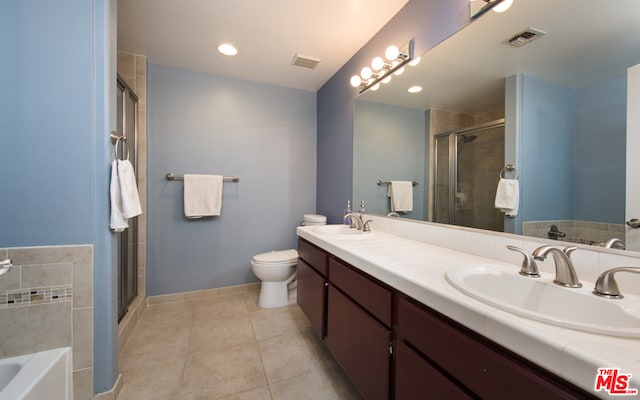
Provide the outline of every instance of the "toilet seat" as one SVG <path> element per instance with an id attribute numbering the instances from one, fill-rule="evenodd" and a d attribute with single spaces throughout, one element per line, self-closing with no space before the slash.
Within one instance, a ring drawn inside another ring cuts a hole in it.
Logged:
<path id="1" fill-rule="evenodd" d="M 273 251 L 256 255 L 252 258 L 252 263 L 263 266 L 271 266 L 287 264 L 297 264 L 298 254 L 295 249 L 288 249 L 290 250 Z"/>

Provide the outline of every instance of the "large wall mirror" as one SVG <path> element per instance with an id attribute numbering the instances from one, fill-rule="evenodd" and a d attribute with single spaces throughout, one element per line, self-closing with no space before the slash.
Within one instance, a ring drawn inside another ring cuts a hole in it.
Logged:
<path id="1" fill-rule="evenodd" d="M 640 63 L 640 0 L 623 0 L 607 3 L 579 0 L 515 0 L 510 9 L 503 13 L 489 12 L 422 56 L 420 62 L 375 91 L 369 90 L 357 98 L 354 104 L 353 204 L 365 199 L 368 212 L 385 215 L 392 212 L 387 186 L 377 181 L 414 181 L 412 210 L 391 214 L 400 218 L 423 220 L 598 245 L 616 237 L 623 242 L 630 228 L 626 226 L 627 178 L 633 179 L 639 172 L 626 164 L 628 69 Z M 518 211 L 510 217 L 493 205 L 500 176 L 507 179 L 517 179 L 520 187 Z M 423 87 L 419 93 L 407 93 L 411 86 Z"/>

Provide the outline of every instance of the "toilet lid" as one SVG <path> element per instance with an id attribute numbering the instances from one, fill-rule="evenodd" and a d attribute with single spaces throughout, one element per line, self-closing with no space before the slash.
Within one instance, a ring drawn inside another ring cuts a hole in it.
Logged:
<path id="1" fill-rule="evenodd" d="M 298 257 L 298 252 L 294 249 L 288 249 L 290 250 L 275 251 L 259 254 L 253 257 L 253 262 L 263 264 L 286 263 L 292 263 L 296 261 Z"/>

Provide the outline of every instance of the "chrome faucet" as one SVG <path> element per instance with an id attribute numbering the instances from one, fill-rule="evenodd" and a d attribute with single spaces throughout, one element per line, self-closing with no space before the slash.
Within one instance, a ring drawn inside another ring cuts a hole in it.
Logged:
<path id="1" fill-rule="evenodd" d="M 640 273 L 640 267 L 616 267 L 608 270 L 601 274 L 596 281 L 595 287 L 593 291 L 594 294 L 603 297 L 615 299 L 621 299 L 625 296 L 621 294 L 614 276 L 615 273 L 620 272 L 625 272 Z"/>
<path id="2" fill-rule="evenodd" d="M 604 242 L 603 246 L 606 248 L 625 249 L 626 247 L 625 242 L 620 239 L 616 238 L 612 238 Z"/>
<path id="3" fill-rule="evenodd" d="M 0 260 L 0 276 L 1 276 L 10 271 L 12 267 L 12 263 L 11 259 Z"/>
<path id="4" fill-rule="evenodd" d="M 561 286 L 576 288 L 582 287 L 582 284 L 580 283 L 570 257 L 571 253 L 576 250 L 575 246 L 568 247 L 563 250 L 549 245 L 545 245 L 537 248 L 533 253 L 534 259 L 541 261 L 546 259 L 549 254 L 552 254 L 555 264 L 556 276 L 553 282 Z"/>
<path id="5" fill-rule="evenodd" d="M 343 222 L 345 222 L 350 218 L 351 223 L 350 228 L 355 228 L 359 230 L 362 230 L 364 226 L 363 219 L 362 221 L 362 216 L 358 214 L 351 212 L 353 213 L 348 213 L 344 215 L 343 220 Z"/>

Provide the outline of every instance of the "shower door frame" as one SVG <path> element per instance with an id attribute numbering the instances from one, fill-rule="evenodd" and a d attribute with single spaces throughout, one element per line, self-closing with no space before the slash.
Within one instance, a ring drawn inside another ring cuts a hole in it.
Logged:
<path id="1" fill-rule="evenodd" d="M 458 181 L 458 162 L 457 157 L 458 139 L 460 136 L 474 132 L 478 132 L 505 126 L 505 119 L 501 118 L 493 121 L 442 133 L 434 135 L 434 185 L 432 207 L 433 221 L 437 220 L 438 204 L 438 184 L 437 180 L 438 174 L 438 139 L 444 137 L 453 137 L 454 140 L 449 139 L 448 148 L 448 173 L 449 195 L 447 200 L 449 208 L 449 224 L 456 225 L 456 197 Z"/>
<path id="2" fill-rule="evenodd" d="M 118 239 L 118 296 L 117 313 L 119 322 L 126 314 L 129 306 L 136 297 L 138 292 L 138 217 L 129 218 L 129 227 L 121 232 L 117 233 Z M 116 156 L 123 158 L 126 150 L 129 160 L 133 155 L 133 169 L 137 178 L 138 174 L 138 98 L 133 90 L 118 73 L 117 78 L 117 88 L 122 100 L 122 120 L 117 123 L 118 134 L 127 139 L 119 142 L 121 147 L 116 150 Z M 129 116 L 127 112 L 127 99 L 133 103 L 133 116 Z M 129 117 L 133 117 L 133 132 L 129 132 Z M 132 241 L 131 251 L 129 255 L 129 245 Z M 132 265 L 129 265 L 128 260 L 132 260 Z"/>

